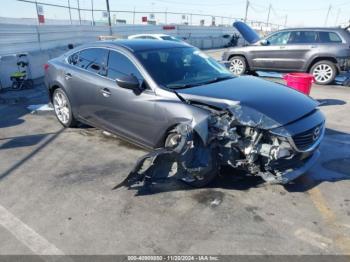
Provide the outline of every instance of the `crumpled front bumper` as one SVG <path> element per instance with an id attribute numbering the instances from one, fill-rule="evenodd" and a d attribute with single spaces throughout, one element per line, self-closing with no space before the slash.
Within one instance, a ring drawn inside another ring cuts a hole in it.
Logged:
<path id="1" fill-rule="evenodd" d="M 303 165 L 300 166 L 295 169 L 289 170 L 284 171 L 280 176 L 278 176 L 276 183 L 286 184 L 287 183 L 294 180 L 300 176 L 304 174 L 315 165 L 320 156 L 320 152 L 319 149 L 318 149 L 313 152 L 313 153 L 308 159 L 304 161 Z"/>

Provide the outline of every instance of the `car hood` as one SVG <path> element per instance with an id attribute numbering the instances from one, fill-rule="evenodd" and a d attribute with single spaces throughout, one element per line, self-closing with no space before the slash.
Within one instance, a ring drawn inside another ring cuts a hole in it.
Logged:
<path id="1" fill-rule="evenodd" d="M 230 110 L 239 122 L 245 125 L 259 127 L 265 129 L 276 128 L 297 120 L 310 113 L 318 106 L 318 102 L 299 92 L 286 86 L 250 76 L 242 76 L 219 82 L 185 89 L 175 90 L 182 98 L 193 103 L 197 103 L 206 104 L 217 108 Z"/>
<path id="2" fill-rule="evenodd" d="M 255 43 L 260 40 L 260 36 L 257 34 L 255 30 L 254 30 L 249 26 L 246 23 L 239 21 L 233 23 L 233 27 L 237 29 L 237 30 L 248 43 L 251 44 Z"/>

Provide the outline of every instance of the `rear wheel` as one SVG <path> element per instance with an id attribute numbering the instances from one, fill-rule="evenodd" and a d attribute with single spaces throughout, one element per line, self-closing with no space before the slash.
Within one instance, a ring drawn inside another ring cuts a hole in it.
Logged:
<path id="1" fill-rule="evenodd" d="M 210 168 L 204 170 L 200 173 L 195 176 L 191 176 L 184 178 L 180 180 L 193 187 L 197 187 L 198 188 L 203 187 L 209 184 L 215 179 L 219 172 L 219 169 L 213 157 L 210 158 L 210 163 L 208 163 Z M 181 135 L 179 135 L 176 131 L 172 130 L 173 131 L 170 131 L 165 141 L 165 147 L 168 148 L 175 148 L 180 140 L 181 139 Z"/>
<path id="2" fill-rule="evenodd" d="M 66 94 L 63 89 L 59 88 L 58 88 L 54 91 L 53 96 L 53 100 L 52 98 L 55 113 L 57 118 L 62 125 L 66 127 L 75 127 L 77 123 L 77 122 L 72 113 L 71 105 L 69 100 Z"/>
<path id="3" fill-rule="evenodd" d="M 337 70 L 335 64 L 332 62 L 327 60 L 323 60 L 316 63 L 311 67 L 310 72 L 314 77 L 316 83 L 322 85 L 326 85 L 332 83 L 335 79 L 337 74 Z"/>
<path id="4" fill-rule="evenodd" d="M 229 69 L 234 75 L 239 76 L 244 74 L 247 70 L 247 66 L 245 58 L 241 56 L 234 56 L 229 59 Z"/>

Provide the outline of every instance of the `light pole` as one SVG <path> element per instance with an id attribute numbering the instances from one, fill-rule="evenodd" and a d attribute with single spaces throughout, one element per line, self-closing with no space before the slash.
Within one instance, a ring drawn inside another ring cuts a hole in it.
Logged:
<path id="1" fill-rule="evenodd" d="M 270 14 L 272 6 L 271 3 L 269 6 L 267 20 L 266 24 L 268 28 L 268 26 L 270 17 Z"/>
<path id="2" fill-rule="evenodd" d="M 245 15 L 244 22 L 247 22 L 248 12 L 249 7 L 250 3 L 249 0 L 246 0 L 246 4 Z"/>
<path id="3" fill-rule="evenodd" d="M 330 5 L 328 9 L 325 21 L 325 26 L 326 26 L 328 22 L 328 18 L 331 10 L 332 9 L 332 5 Z"/>

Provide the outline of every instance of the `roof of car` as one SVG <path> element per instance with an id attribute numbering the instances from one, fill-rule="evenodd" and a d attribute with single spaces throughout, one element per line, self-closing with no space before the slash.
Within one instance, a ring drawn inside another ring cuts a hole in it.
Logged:
<path id="1" fill-rule="evenodd" d="M 298 27 L 294 28 L 286 28 L 279 31 L 299 30 L 320 30 L 324 31 L 329 30 L 327 31 L 332 30 L 330 31 L 344 30 L 343 28 L 337 27 Z"/>
<path id="2" fill-rule="evenodd" d="M 144 33 L 146 34 L 141 34 L 129 35 L 133 37 L 138 36 L 153 36 L 158 37 L 165 36 L 169 36 L 171 35 L 161 34 L 157 33 L 159 34 L 150 34 Z"/>
<path id="3" fill-rule="evenodd" d="M 160 41 L 156 40 L 140 39 L 122 39 L 124 40 L 104 41 L 99 41 L 89 45 L 93 46 L 108 47 L 113 46 L 117 46 L 128 49 L 129 51 L 134 52 L 141 51 L 158 49 L 173 48 L 184 47 L 188 47 L 188 45 L 184 43 L 171 41 Z"/>

